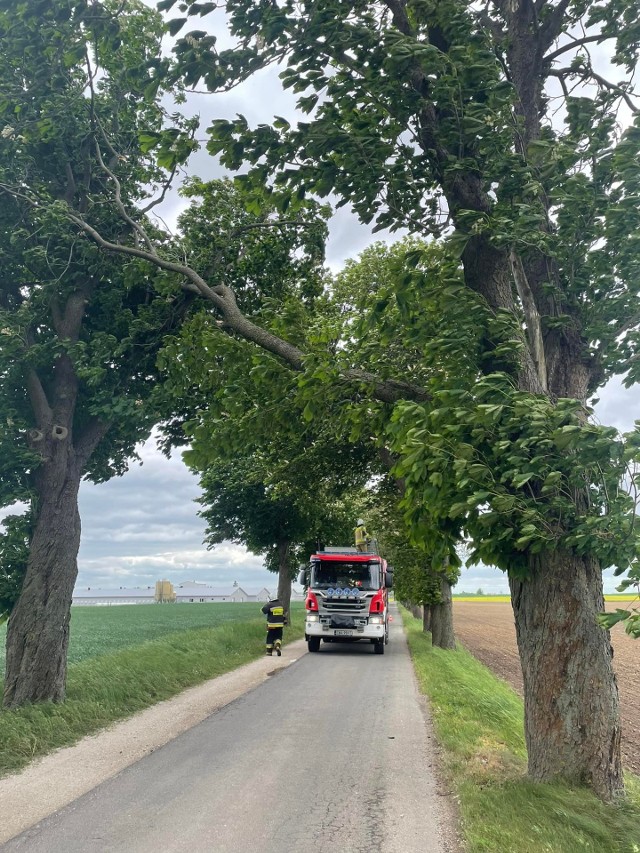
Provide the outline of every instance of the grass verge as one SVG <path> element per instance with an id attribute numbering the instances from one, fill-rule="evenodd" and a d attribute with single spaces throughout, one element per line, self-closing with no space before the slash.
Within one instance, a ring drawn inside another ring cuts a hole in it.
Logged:
<path id="1" fill-rule="evenodd" d="M 523 728 L 523 702 L 513 690 L 461 647 L 454 653 L 431 647 L 430 635 L 423 634 L 421 623 L 402 608 L 402 615 L 420 688 L 429 698 L 437 738 L 443 749 L 444 770 L 454 790 L 459 803 L 462 831 L 469 853 L 518 853 L 638 853 L 640 849 L 640 778 L 631 776 L 626 777 L 628 796 L 626 803 L 607 807 L 586 790 L 561 784 L 534 784 L 525 780 L 526 756 Z"/>
<path id="2" fill-rule="evenodd" d="M 228 622 L 217 627 L 171 633 L 140 645 L 122 649 L 74 664 L 69 667 L 66 700 L 61 704 L 45 703 L 24 707 L 14 711 L 0 710 L 0 775 L 20 769 L 36 757 L 78 740 L 134 713 L 175 695 L 185 689 L 232 670 L 264 654 L 265 622 L 263 618 L 249 621 Z M 285 644 L 304 636 L 304 614 L 300 608 L 292 608 L 292 623 L 285 631 Z"/>

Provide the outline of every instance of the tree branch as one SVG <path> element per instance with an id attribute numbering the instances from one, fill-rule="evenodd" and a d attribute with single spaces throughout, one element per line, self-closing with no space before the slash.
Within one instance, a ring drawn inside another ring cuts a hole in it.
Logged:
<path id="1" fill-rule="evenodd" d="M 571 50 L 579 47 L 585 44 L 594 42 L 603 41 L 606 37 L 601 34 L 591 35 L 583 38 L 573 40 L 562 46 L 557 49 L 543 58 L 543 63 L 549 63 L 553 61 L 558 57 Z"/>
<path id="2" fill-rule="evenodd" d="M 164 183 L 162 191 L 159 197 L 150 201 L 147 205 L 140 209 L 140 211 L 143 215 L 156 206 L 163 202 L 167 192 L 170 189 L 178 169 L 178 163 L 175 163 L 170 173 Z"/>
<path id="3" fill-rule="evenodd" d="M 85 467 L 97 446 L 107 433 L 111 425 L 111 422 L 102 420 L 96 417 L 92 417 L 88 422 L 75 442 L 76 457 L 78 461 L 81 471 L 84 471 Z"/>
<path id="4" fill-rule="evenodd" d="M 520 257 L 512 250 L 510 254 L 510 260 L 513 276 L 522 305 L 525 316 L 528 337 L 538 377 L 544 392 L 548 392 L 547 377 L 547 372 L 540 318 L 535 302 L 534 296 L 530 286 Z"/>
<path id="5" fill-rule="evenodd" d="M 413 31 L 406 13 L 406 0 L 384 0 L 384 4 L 391 11 L 394 25 L 405 35 L 412 35 Z"/>
<path id="6" fill-rule="evenodd" d="M 220 327 L 230 329 L 241 337 L 280 358 L 297 372 L 304 368 L 305 353 L 293 345 L 251 322 L 239 309 L 232 289 L 223 284 L 211 286 L 194 270 L 187 265 L 170 261 L 162 257 L 153 245 L 147 249 L 137 246 L 129 246 L 107 240 L 79 214 L 71 209 L 67 209 L 66 217 L 88 236 L 93 242 L 106 251 L 141 259 L 165 271 L 174 273 L 186 280 L 180 285 L 183 289 L 197 294 L 215 307 L 221 315 Z M 340 376 L 343 381 L 371 386 L 374 397 L 382 402 L 394 403 L 402 399 L 428 400 L 429 396 L 425 389 L 399 380 L 381 378 L 364 370 L 345 370 Z M 128 222 L 145 233 L 145 243 L 150 240 L 142 228 L 129 217 L 119 195 L 115 204 L 121 216 Z M 40 206 L 38 200 L 10 187 L 0 184 L 0 188 L 26 201 L 33 206 Z M 120 185 L 114 175 L 117 188 Z"/>
<path id="7" fill-rule="evenodd" d="M 312 227 L 312 223 L 308 223 L 301 220 L 276 220 L 272 221 L 266 220 L 262 222 L 249 223 L 238 228 L 231 232 L 230 236 L 235 237 L 247 231 L 256 229 L 267 228 L 282 228 L 290 225 L 305 228 Z"/>
<path id="8" fill-rule="evenodd" d="M 239 309 L 232 289 L 225 285 L 210 286 L 189 266 L 167 261 L 157 254 L 152 254 L 140 248 L 121 245 L 105 240 L 94 228 L 72 213 L 68 213 L 69 218 L 101 247 L 109 251 L 138 257 L 162 269 L 176 273 L 187 279 L 186 289 L 196 293 L 215 306 L 222 316 L 219 326 L 230 329 L 241 337 L 280 358 L 297 372 L 303 370 L 305 354 L 300 349 L 250 321 Z M 429 396 L 424 388 L 394 379 L 383 379 L 365 370 L 351 369 L 341 373 L 341 381 L 370 385 L 374 397 L 382 402 L 394 403 L 402 399 L 428 400 Z"/>
<path id="9" fill-rule="evenodd" d="M 614 329 L 616 337 L 629 331 L 639 324 L 640 324 L 640 313 L 632 317 Z"/>
<path id="10" fill-rule="evenodd" d="M 637 353 L 629 357 L 624 363 L 627 366 L 629 366 L 640 361 L 640 352 Z"/>
<path id="11" fill-rule="evenodd" d="M 157 254 L 156 250 L 146 232 L 144 228 L 137 223 L 128 213 L 122 201 L 121 194 L 121 185 L 116 175 L 104 162 L 97 139 L 95 145 L 96 156 L 100 166 L 112 181 L 115 187 L 115 195 L 114 199 L 117 209 L 121 216 L 131 227 L 136 235 L 140 237 L 146 246 L 148 251 L 153 255 Z M 118 156 L 108 141 L 100 123 L 98 122 L 99 128 L 107 146 L 114 156 Z"/>
<path id="12" fill-rule="evenodd" d="M 627 91 L 617 84 L 612 83 L 595 72 L 590 68 L 581 70 L 567 67 L 558 69 L 550 69 L 547 75 L 558 77 L 565 92 L 567 91 L 564 82 L 567 77 L 576 77 L 583 82 L 590 80 L 608 89 L 618 95 L 627 105 L 634 115 L 640 115 L 640 108 L 635 105 Z"/>
<path id="13" fill-rule="evenodd" d="M 66 214 L 69 220 L 79 227 L 98 245 L 105 250 L 127 255 L 145 260 L 166 271 L 181 275 L 188 279 L 192 286 L 188 289 L 194 290 L 215 304 L 222 311 L 225 305 L 209 285 L 191 268 L 182 264 L 169 261 L 161 257 L 154 248 L 150 251 L 137 247 L 114 243 L 106 239 L 80 216 L 69 210 Z"/>
<path id="14" fill-rule="evenodd" d="M 560 0 L 557 6 L 553 8 L 540 30 L 541 41 L 545 41 L 548 46 L 560 35 L 563 18 L 572 0 Z"/>
<path id="15" fill-rule="evenodd" d="M 35 369 L 29 367 L 25 369 L 27 390 L 34 415 L 35 421 L 39 427 L 43 427 L 51 423 L 53 414 L 43 387 L 39 377 Z"/>
<path id="16" fill-rule="evenodd" d="M 63 198 L 70 206 L 72 206 L 76 191 L 76 184 L 71 164 L 67 161 L 65 164 L 65 172 L 67 180 L 67 186 Z"/>
<path id="17" fill-rule="evenodd" d="M 378 447 L 378 454 L 383 464 L 390 473 L 398 461 L 398 459 L 386 446 Z M 406 492 L 406 483 L 405 478 L 393 477 L 397 489 L 400 495 L 404 496 Z"/>
<path id="18" fill-rule="evenodd" d="M 65 306 L 64 313 L 62 313 L 56 300 L 51 302 L 51 311 L 54 330 L 59 338 L 78 342 L 80 330 L 85 311 L 86 304 L 95 285 L 91 285 L 75 290 L 68 298 Z"/>
<path id="19" fill-rule="evenodd" d="M 429 400 L 430 396 L 424 388 L 397 379 L 383 379 L 365 370 L 359 369 L 348 369 L 341 374 L 341 380 L 351 383 L 360 383 L 372 386 L 373 395 L 378 401 L 392 404 L 404 399 L 410 399 L 424 402 Z"/>

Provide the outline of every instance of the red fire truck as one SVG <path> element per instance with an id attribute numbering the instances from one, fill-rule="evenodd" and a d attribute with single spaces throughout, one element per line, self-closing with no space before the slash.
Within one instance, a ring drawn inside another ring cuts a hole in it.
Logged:
<path id="1" fill-rule="evenodd" d="M 393 584 L 392 570 L 378 553 L 362 553 L 353 548 L 334 547 L 319 551 L 311 556 L 309 568 L 300 570 L 299 582 L 307 585 L 305 635 L 310 652 L 319 652 L 321 642 L 352 642 L 360 640 L 370 641 L 376 654 L 384 654 L 389 635 L 388 590 Z"/>

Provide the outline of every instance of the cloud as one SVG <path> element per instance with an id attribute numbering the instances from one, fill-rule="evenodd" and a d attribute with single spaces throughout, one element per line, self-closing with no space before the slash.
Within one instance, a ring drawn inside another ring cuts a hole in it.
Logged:
<path id="1" fill-rule="evenodd" d="M 157 579 L 166 578 L 176 583 L 186 580 L 208 581 L 218 586 L 231 585 L 234 581 L 251 588 L 273 585 L 274 576 L 265 570 L 261 558 L 232 543 L 223 543 L 211 551 L 204 546 L 205 523 L 197 514 L 199 505 L 195 502 L 200 493 L 196 477 L 187 469 L 179 456 L 167 459 L 157 451 L 152 438 L 140 450 L 143 465 L 136 465 L 124 476 L 99 485 L 83 483 L 80 492 L 80 510 L 82 521 L 82 537 L 79 558 L 78 588 L 93 587 L 145 586 L 154 584 Z"/>
<path id="2" fill-rule="evenodd" d="M 595 413 L 597 418 L 602 424 L 614 427 L 621 432 L 631 431 L 634 427 L 634 421 L 640 420 L 640 392 L 637 385 L 629 389 L 623 386 L 619 378 L 615 377 L 602 389 L 597 394 L 599 401 L 595 406 Z"/>
<path id="3" fill-rule="evenodd" d="M 486 594 L 496 595 L 505 594 L 509 594 L 509 588 L 507 574 L 496 568 L 481 566 L 470 566 L 461 570 L 461 575 L 455 589 L 457 595 L 463 592 L 476 593 L 480 588 Z"/>

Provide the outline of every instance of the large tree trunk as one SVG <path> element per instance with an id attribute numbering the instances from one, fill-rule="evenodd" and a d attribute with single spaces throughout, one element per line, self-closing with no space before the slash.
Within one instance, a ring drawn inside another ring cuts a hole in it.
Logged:
<path id="1" fill-rule="evenodd" d="M 423 619 L 423 614 L 421 606 L 410 602 L 406 602 L 405 607 L 407 608 L 414 618 L 419 619 Z"/>
<path id="2" fill-rule="evenodd" d="M 427 633 L 431 631 L 431 626 L 432 616 L 431 605 L 424 604 L 422 609 L 423 609 L 422 617 L 423 627 L 423 632 Z"/>
<path id="3" fill-rule="evenodd" d="M 289 562 L 289 550 L 290 544 L 289 540 L 280 540 L 277 544 L 279 568 L 278 579 L 278 590 L 277 595 L 284 608 L 285 617 L 289 622 L 290 616 L 291 586 L 292 586 L 291 569 Z"/>
<path id="4" fill-rule="evenodd" d="M 609 633 L 597 625 L 596 615 L 604 609 L 601 569 L 596 561 L 559 552 L 531 558 L 529 579 L 523 581 L 510 579 L 511 596 L 524 681 L 525 721 L 529 774 L 534 780 L 545 781 L 561 778 L 589 785 L 603 800 L 612 800 L 623 791 L 623 783 L 620 756 L 620 729 L 617 685 L 612 665 L 612 650 Z"/>
<path id="5" fill-rule="evenodd" d="M 4 707 L 13 708 L 28 703 L 49 700 L 59 702 L 64 699 L 65 692 L 71 599 L 77 574 L 77 556 L 80 540 L 80 520 L 77 500 L 81 474 L 69 442 L 54 442 L 51 459 L 41 465 L 37 473 L 37 517 L 29 554 L 27 570 L 22 592 L 9 620 L 7 636 L 5 686 L 3 701 Z"/>
<path id="6" fill-rule="evenodd" d="M 431 623 L 432 645 L 447 650 L 455 650 L 456 646 L 453 624 L 453 619 L 451 585 L 446 577 L 442 576 L 440 586 L 441 598 L 441 602 L 431 606 Z"/>

